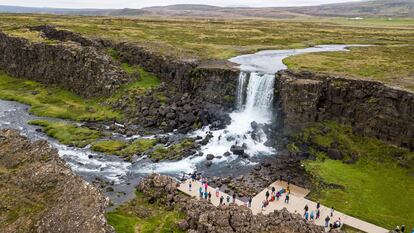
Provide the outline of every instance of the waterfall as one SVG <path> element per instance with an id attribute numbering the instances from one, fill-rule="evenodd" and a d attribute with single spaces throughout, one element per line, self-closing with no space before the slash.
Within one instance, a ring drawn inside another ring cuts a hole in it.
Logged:
<path id="1" fill-rule="evenodd" d="M 245 93 L 244 89 L 248 73 L 244 72 L 240 72 L 240 74 L 238 78 L 238 83 L 236 97 L 236 109 L 239 111 L 243 110 L 244 101 L 244 97 Z"/>
<path id="2" fill-rule="evenodd" d="M 267 112 L 271 111 L 271 106 L 273 98 L 274 88 L 274 75 L 268 74 L 260 74 L 256 72 L 252 72 L 250 76 L 249 82 L 247 88 L 246 107 L 246 111 L 257 111 L 255 110 Z"/>

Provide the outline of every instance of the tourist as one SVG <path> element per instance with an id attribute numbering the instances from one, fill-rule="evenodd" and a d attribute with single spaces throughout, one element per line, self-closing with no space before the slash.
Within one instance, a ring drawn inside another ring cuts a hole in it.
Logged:
<path id="1" fill-rule="evenodd" d="M 200 198 L 203 198 L 203 191 L 201 186 L 199 189 Z"/>
<path id="2" fill-rule="evenodd" d="M 206 192 L 204 192 L 204 197 L 207 201 L 208 197 L 208 193 Z"/>
<path id="3" fill-rule="evenodd" d="M 290 188 L 291 187 L 287 186 L 286 192 L 290 194 Z"/>
<path id="4" fill-rule="evenodd" d="M 317 202 L 317 209 L 321 208 L 320 207 L 320 202 Z"/>
<path id="5" fill-rule="evenodd" d="M 310 216 L 310 220 L 313 221 L 315 216 L 314 211 L 311 211 Z"/>
<path id="6" fill-rule="evenodd" d="M 233 203 L 235 203 L 236 199 L 236 193 L 233 193 Z"/>
<path id="7" fill-rule="evenodd" d="M 228 204 L 229 202 L 230 204 L 230 196 L 227 196 L 226 200 Z"/>
<path id="8" fill-rule="evenodd" d="M 397 232 L 400 232 L 400 230 L 399 226 L 396 226 L 395 230 L 393 231 Z"/>
<path id="9" fill-rule="evenodd" d="M 263 199 L 261 209 L 263 211 L 265 207 L 266 203 L 265 199 L 264 201 Z"/>
<path id="10" fill-rule="evenodd" d="M 305 205 L 304 210 L 306 213 L 309 209 L 308 205 Z"/>
<path id="11" fill-rule="evenodd" d="M 224 197 L 222 195 L 220 198 L 220 205 L 222 205 L 224 200 Z"/>
<path id="12" fill-rule="evenodd" d="M 220 191 L 218 187 L 217 187 L 215 191 L 216 191 L 216 197 L 218 198 L 220 194 Z"/>
<path id="13" fill-rule="evenodd" d="M 325 219 L 325 227 L 326 229 L 329 225 L 330 218 L 328 215 Z"/>
<path id="14" fill-rule="evenodd" d="M 291 180 L 291 176 L 289 175 L 287 177 L 287 181 L 289 187 Z"/>
<path id="15" fill-rule="evenodd" d="M 280 197 L 280 192 L 277 192 L 276 195 L 276 200 L 278 201 Z"/>
<path id="16" fill-rule="evenodd" d="M 208 201 L 211 201 L 211 196 L 212 196 L 210 192 L 208 192 Z"/>
<path id="17" fill-rule="evenodd" d="M 321 210 L 317 209 L 316 214 L 316 219 L 319 219 L 320 217 L 320 211 Z"/>
<path id="18" fill-rule="evenodd" d="M 287 195 L 286 193 L 285 202 L 287 204 L 289 204 L 289 198 L 290 198 L 288 193 Z"/>
<path id="19" fill-rule="evenodd" d="M 192 190 L 192 182 L 190 181 L 188 185 L 189 191 L 190 193 Z"/>
<path id="20" fill-rule="evenodd" d="M 334 211 L 334 207 L 331 207 L 330 214 L 331 217 L 333 217 Z"/>
<path id="21" fill-rule="evenodd" d="M 402 225 L 401 228 L 401 232 L 404 233 L 405 231 L 405 225 Z"/>
<path id="22" fill-rule="evenodd" d="M 270 195 L 269 191 L 267 190 L 265 194 L 266 198 L 267 201 Z"/>
<path id="23" fill-rule="evenodd" d="M 414 227 L 411 232 L 412 233 L 414 233 Z"/>
<path id="24" fill-rule="evenodd" d="M 207 192 L 208 188 L 208 184 L 206 180 L 205 185 L 205 192 Z"/>
<path id="25" fill-rule="evenodd" d="M 250 209 L 251 207 L 252 201 L 252 197 L 250 196 L 249 195 L 248 206 Z"/>
<path id="26" fill-rule="evenodd" d="M 307 210 L 304 215 L 304 217 L 307 221 L 309 217 L 309 214 Z"/>
<path id="27" fill-rule="evenodd" d="M 272 186 L 271 191 L 272 191 L 272 195 L 274 195 L 276 190 L 274 186 Z"/>
<path id="28" fill-rule="evenodd" d="M 280 175 L 280 181 L 283 181 L 283 175 Z"/>

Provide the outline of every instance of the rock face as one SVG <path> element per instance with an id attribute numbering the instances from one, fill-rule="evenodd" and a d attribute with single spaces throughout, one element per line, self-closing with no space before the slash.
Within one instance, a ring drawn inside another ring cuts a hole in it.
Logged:
<path id="1" fill-rule="evenodd" d="M 326 120 L 330 120 L 346 124 L 352 125 L 355 132 L 363 135 L 376 137 L 385 141 L 414 150 L 414 93 L 407 91 L 392 88 L 378 82 L 361 80 L 303 72 L 282 71 L 277 74 L 276 94 L 279 98 L 279 108 L 280 112 L 279 125 L 283 129 L 286 134 L 294 133 L 313 122 Z"/>
<path id="2" fill-rule="evenodd" d="M 23 38 L 12 37 L 0 32 L 0 68 L 12 76 L 26 78 L 46 84 L 54 84 L 58 85 L 85 97 L 98 96 L 107 96 L 117 90 L 121 85 L 130 81 L 130 77 L 118 66 L 114 64 L 111 58 L 92 46 L 81 46 L 80 44 L 71 42 L 61 43 L 39 43 L 31 42 Z"/>
<path id="3" fill-rule="evenodd" d="M 80 44 L 83 46 L 92 46 L 97 47 L 101 46 L 95 41 L 84 37 L 77 33 L 72 32 L 67 30 L 63 30 L 57 29 L 55 27 L 47 25 L 42 25 L 38 26 L 34 26 L 29 28 L 32 30 L 39 31 L 43 33 L 44 37 L 54 40 L 63 41 L 61 42 L 70 41 L 75 42 Z"/>
<path id="4" fill-rule="evenodd" d="M 268 215 L 253 215 L 250 209 L 243 206 L 238 206 L 231 204 L 228 206 L 216 207 L 204 200 L 200 200 L 192 199 L 179 193 L 176 189 L 177 183 L 171 178 L 154 174 L 144 179 L 138 186 L 138 190 L 142 192 L 147 196 L 148 200 L 153 202 L 157 201 L 168 206 L 172 206 L 179 207 L 187 216 L 185 220 L 178 225 L 182 230 L 195 233 L 226 232 L 236 232 L 251 233 L 264 232 L 309 233 L 324 232 L 323 227 L 317 226 L 305 221 L 299 214 L 291 214 L 285 209 L 281 211 L 276 211 Z"/>
<path id="5" fill-rule="evenodd" d="M 73 232 L 100 233 L 113 232 L 112 227 L 108 226 L 104 215 L 107 202 L 102 193 L 73 173 L 58 156 L 57 151 L 51 147 L 44 141 L 31 142 L 14 130 L 1 130 L 0 136 L 0 232 L 24 232 L 61 233 Z"/>
<path id="6" fill-rule="evenodd" d="M 145 69 L 155 74 L 168 84 L 173 85 L 181 92 L 186 92 L 191 95 L 212 103 L 222 104 L 229 107 L 233 107 L 237 83 L 237 78 L 239 74 L 239 70 L 235 68 L 235 64 L 225 61 L 201 61 L 194 59 L 182 59 L 174 58 L 162 55 L 149 50 L 143 46 L 124 42 L 112 45 L 117 52 L 120 61 L 135 65 L 140 65 Z"/>

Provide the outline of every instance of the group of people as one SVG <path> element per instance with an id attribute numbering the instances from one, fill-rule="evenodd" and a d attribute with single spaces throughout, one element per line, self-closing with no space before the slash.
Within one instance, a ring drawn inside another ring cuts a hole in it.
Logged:
<path id="1" fill-rule="evenodd" d="M 262 205 L 262 210 L 268 206 L 270 202 L 279 201 L 282 195 L 286 193 L 284 201 L 287 204 L 289 204 L 290 196 L 290 188 L 288 185 L 286 189 L 282 188 L 280 190 L 276 191 L 276 189 L 273 185 L 271 188 L 271 189 L 266 191 L 265 196 L 265 200 L 263 200 Z"/>
<path id="2" fill-rule="evenodd" d="M 398 232 L 405 233 L 405 225 L 402 225 L 401 228 L 398 226 L 397 225 L 394 231 L 400 233 Z M 414 233 L 414 227 L 411 232 L 412 233 Z"/>
<path id="3" fill-rule="evenodd" d="M 321 205 L 319 201 L 316 205 L 316 210 L 309 211 L 309 206 L 307 205 L 305 205 L 304 210 L 304 215 L 303 215 L 305 219 L 310 221 L 314 221 L 320 218 L 321 211 L 320 209 Z M 335 211 L 333 206 L 332 208 L 331 206 L 330 213 L 330 214 L 326 216 L 325 221 L 325 225 L 324 223 L 325 228 L 326 228 L 330 227 L 331 229 L 340 228 L 342 225 L 341 219 L 339 218 L 332 223 L 330 223 L 331 219 L 331 217 L 332 219 Z"/>

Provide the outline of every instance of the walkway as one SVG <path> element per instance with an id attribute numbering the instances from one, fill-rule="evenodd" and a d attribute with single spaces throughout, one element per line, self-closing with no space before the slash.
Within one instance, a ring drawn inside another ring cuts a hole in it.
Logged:
<path id="1" fill-rule="evenodd" d="M 267 207 L 262 210 L 262 203 L 265 198 L 265 194 L 268 189 L 271 194 L 270 188 L 264 190 L 254 197 L 252 201 L 252 205 L 251 209 L 254 214 L 262 213 L 267 215 L 275 210 L 279 210 L 286 208 L 289 212 L 294 213 L 304 214 L 304 208 L 307 204 L 309 208 L 309 213 L 316 210 L 316 203 L 306 199 L 306 197 L 310 191 L 291 184 L 289 187 L 291 191 L 289 204 L 284 204 L 285 194 L 283 194 L 279 201 L 271 202 Z M 331 216 L 331 224 L 339 218 L 340 218 L 342 223 L 365 232 L 372 233 L 386 233 L 390 231 L 380 227 L 344 214 L 335 210 L 332 218 Z M 199 198 L 199 188 L 203 185 L 198 181 L 192 182 L 192 189 L 190 193 L 188 185 L 191 179 L 181 183 L 178 189 L 188 195 Z M 227 196 L 232 196 L 220 191 L 218 197 L 216 196 L 216 192 L 214 188 L 208 186 L 208 190 L 212 195 L 211 201 L 213 205 L 218 206 L 220 202 L 219 198 L 224 195 L 224 202 L 227 206 Z M 320 218 L 313 223 L 324 227 L 324 220 L 330 213 L 330 208 L 320 205 Z M 270 187 L 274 186 L 277 191 L 288 186 L 286 182 L 277 181 L 269 186 Z M 236 199 L 235 203 L 239 205 L 246 205 L 248 204 L 240 200 Z M 232 202 L 232 198 L 230 198 L 230 202 Z"/>

